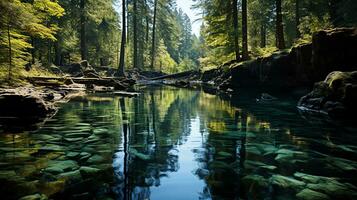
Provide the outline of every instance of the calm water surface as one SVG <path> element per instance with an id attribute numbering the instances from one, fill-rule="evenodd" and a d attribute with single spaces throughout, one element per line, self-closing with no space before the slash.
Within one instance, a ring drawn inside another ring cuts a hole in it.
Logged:
<path id="1" fill-rule="evenodd" d="M 282 96 L 279 100 L 268 102 L 256 102 L 257 94 L 244 92 L 228 100 L 196 90 L 192 90 L 163 87 L 143 88 L 143 93 L 137 98 L 132 99 L 100 94 L 92 94 L 74 99 L 61 107 L 58 113 L 38 130 L 18 132 L 0 130 L 0 199 L 17 199 L 23 197 L 27 199 L 149 199 L 157 200 L 218 199 L 307 199 L 311 200 L 336 199 L 357 199 L 357 139 L 357 130 L 353 128 L 329 124 L 313 118 L 303 118 L 296 109 L 296 100 Z"/>

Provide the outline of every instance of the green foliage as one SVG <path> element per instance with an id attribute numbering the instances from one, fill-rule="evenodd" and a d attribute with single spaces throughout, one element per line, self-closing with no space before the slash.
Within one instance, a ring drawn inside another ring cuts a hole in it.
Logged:
<path id="1" fill-rule="evenodd" d="M 272 55 L 273 53 L 279 51 L 277 50 L 279 49 L 274 46 L 269 46 L 271 47 L 267 47 L 261 48 L 262 47 L 254 48 L 253 51 L 253 56 L 256 57 L 268 57 Z"/>
<path id="2" fill-rule="evenodd" d="M 330 16 L 327 14 L 325 14 L 321 19 L 316 16 L 311 15 L 303 17 L 300 24 L 299 28 L 300 32 L 302 35 L 301 40 L 298 42 L 307 41 L 311 41 L 312 39 L 312 34 L 317 31 L 325 29 L 332 28 L 333 26 L 330 20 Z"/>
<path id="3" fill-rule="evenodd" d="M 23 70 L 23 66 L 28 63 L 29 51 L 33 47 L 29 42 L 29 36 L 55 41 L 56 39 L 54 35 L 58 29 L 56 25 L 48 23 L 48 19 L 52 17 L 57 18 L 63 16 L 64 10 L 57 3 L 47 0 L 35 0 L 31 3 L 26 3 L 19 0 L 10 0 L 8 1 L 0 0 L 0 9 L 2 13 L 0 16 L 0 30 L 1 34 L 0 39 L 0 64 L 1 72 L 4 72 L 7 66 L 8 74 L 6 78 L 10 80 L 18 78 Z M 4 79 L 3 74 L 5 73 L 1 73 L 2 75 L 1 79 Z"/>

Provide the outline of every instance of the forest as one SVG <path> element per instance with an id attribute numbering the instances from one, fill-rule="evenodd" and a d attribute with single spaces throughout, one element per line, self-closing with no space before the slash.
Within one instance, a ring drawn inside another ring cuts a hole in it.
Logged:
<path id="1" fill-rule="evenodd" d="M 270 200 L 357 200 L 357 146 L 356 126 L 357 100 L 357 0 L 0 0 L 0 197 L 5 200 L 43 200 L 52 199 L 88 200 L 92 199 L 119 200 L 217 199 Z"/>
<path id="2" fill-rule="evenodd" d="M 125 1 L 103 0 L 99 1 L 85 0 L 68 1 L 36 0 L 25 1 L 17 0 L 2 0 L 0 25 L 1 35 L 0 52 L 1 79 L 26 75 L 31 67 L 36 74 L 49 69 L 54 66 L 62 66 L 83 60 L 88 60 L 93 66 L 106 66 L 116 69 L 134 69 L 144 71 L 158 71 L 166 73 L 174 73 L 191 70 L 205 70 L 213 68 L 232 60 L 244 61 L 269 54 L 278 50 L 287 49 L 295 45 L 310 42 L 312 37 L 312 33 L 318 30 L 339 27 L 356 25 L 357 17 L 355 13 L 356 5 L 353 0 L 319 0 L 315 1 L 305 0 L 252 0 L 248 1 L 240 0 L 225 1 L 211 0 L 195 0 L 192 9 L 196 9 L 201 29 L 199 35 L 193 35 L 191 25 L 192 21 L 176 4 L 175 0 L 129 0 Z"/>

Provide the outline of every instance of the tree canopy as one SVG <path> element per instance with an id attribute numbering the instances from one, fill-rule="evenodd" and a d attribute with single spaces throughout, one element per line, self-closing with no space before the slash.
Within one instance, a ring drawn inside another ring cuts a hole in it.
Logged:
<path id="1" fill-rule="evenodd" d="M 345 26 L 357 26 L 356 2 L 352 0 L 233 0 L 222 1 L 218 0 L 194 0 L 193 8 L 201 17 L 201 35 L 192 34 L 192 22 L 188 15 L 178 8 L 175 0 L 75 0 L 71 1 L 61 0 L 0 0 L 0 73 L 2 79 L 14 76 L 20 76 L 25 66 L 41 66 L 45 68 L 55 65 L 61 67 L 82 60 L 88 60 L 91 65 L 99 67 L 104 66 L 118 69 L 120 64 L 123 68 L 144 71 L 159 71 L 167 73 L 172 73 L 196 69 L 208 69 L 232 60 L 242 61 L 296 45 L 302 42 L 309 42 L 313 32 L 322 29 Z"/>

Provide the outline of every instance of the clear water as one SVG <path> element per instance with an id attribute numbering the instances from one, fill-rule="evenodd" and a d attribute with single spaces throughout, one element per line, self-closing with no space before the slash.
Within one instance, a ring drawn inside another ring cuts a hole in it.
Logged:
<path id="1" fill-rule="evenodd" d="M 296 99 L 282 96 L 276 101 L 256 102 L 255 97 L 259 95 L 252 92 L 243 92 L 236 96 L 223 98 L 205 93 L 201 91 L 164 87 L 145 88 L 138 98 L 131 99 L 106 95 L 93 94 L 77 98 L 62 106 L 58 113 L 38 130 L 21 132 L 4 132 L 0 134 L 0 199 L 16 199 L 29 195 L 34 199 L 48 198 L 55 199 L 151 199 L 155 200 L 194 199 L 343 199 L 357 199 L 357 156 L 357 129 L 340 125 L 332 125 L 313 118 L 303 118 L 296 109 Z"/>

